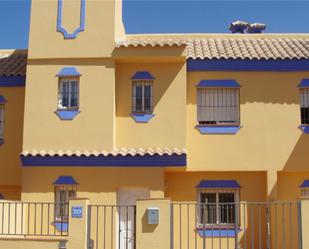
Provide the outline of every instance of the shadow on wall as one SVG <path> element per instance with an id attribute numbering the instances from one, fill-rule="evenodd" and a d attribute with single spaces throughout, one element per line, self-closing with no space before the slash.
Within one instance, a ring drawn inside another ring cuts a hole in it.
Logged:
<path id="1" fill-rule="evenodd" d="M 303 78 L 309 78 L 309 72 L 190 72 L 188 76 L 188 104 L 196 104 L 196 86 L 201 79 L 234 79 L 241 85 L 240 98 L 241 104 L 257 102 L 280 104 L 299 104 L 299 91 L 297 86 Z"/>
<path id="2" fill-rule="evenodd" d="M 148 71 L 155 79 L 153 83 L 153 109 L 155 113 L 156 107 L 163 98 L 172 84 L 180 84 L 185 79 L 179 78 L 178 82 L 176 78 L 183 67 L 183 63 L 147 63 L 143 64 L 133 63 L 127 64 L 121 64 L 117 65 L 116 76 L 116 115 L 125 117 L 130 115 L 132 111 L 132 81 L 130 78 L 138 71 Z M 166 105 L 172 105 L 176 104 L 171 101 L 166 100 Z"/>

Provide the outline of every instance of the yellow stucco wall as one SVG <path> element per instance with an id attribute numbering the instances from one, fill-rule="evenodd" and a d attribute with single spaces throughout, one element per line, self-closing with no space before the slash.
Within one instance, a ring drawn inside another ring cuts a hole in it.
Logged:
<path id="1" fill-rule="evenodd" d="M 48 249 L 58 249 L 59 245 L 60 239 L 54 240 L 56 239 L 21 239 L 15 238 L 17 239 L 0 239 L 0 248 L 5 249 L 39 249 L 43 248 Z"/>
<path id="2" fill-rule="evenodd" d="M 24 96 L 25 92 L 24 87 L 0 87 L 0 94 L 6 99 L 5 106 L 4 143 L 0 145 L 0 191 L 6 199 L 11 199 L 15 200 L 20 198 L 21 170 L 21 164 L 19 156 L 22 150 L 23 123 L 24 109 Z"/>
<path id="3" fill-rule="evenodd" d="M 132 63 L 125 63 L 121 64 L 117 64 L 116 77 L 116 144 L 118 148 L 126 147 L 143 148 L 151 147 L 156 148 L 176 148 L 183 149 L 186 145 L 186 137 L 185 133 L 186 121 L 185 109 L 186 87 L 185 81 L 186 73 L 186 68 L 184 63 L 146 63 L 142 64 Z M 153 85 L 153 113 L 155 116 L 147 123 L 136 123 L 130 115 L 132 111 L 132 81 L 129 79 L 134 75 L 136 71 L 148 71 L 155 79 Z"/>
<path id="4" fill-rule="evenodd" d="M 272 170 L 299 171 L 307 170 L 308 165 L 306 155 L 306 150 L 309 144 L 309 137 L 304 134 L 298 128 L 300 121 L 299 91 L 297 86 L 303 78 L 309 78 L 309 72 L 291 72 L 289 73 L 281 72 L 188 72 L 187 90 L 187 131 L 188 171 L 195 171 L 205 170 L 214 171 Z M 203 135 L 195 128 L 196 124 L 196 84 L 203 79 L 234 79 L 241 85 L 240 94 L 241 128 L 236 135 Z"/>

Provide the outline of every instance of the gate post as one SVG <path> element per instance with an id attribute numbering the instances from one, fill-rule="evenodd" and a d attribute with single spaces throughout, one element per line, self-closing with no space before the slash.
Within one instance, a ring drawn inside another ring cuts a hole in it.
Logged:
<path id="1" fill-rule="evenodd" d="M 170 249 L 171 243 L 171 233 L 170 229 L 171 215 L 171 203 L 169 199 L 146 199 L 144 200 L 137 200 L 136 205 L 136 249 Z"/>
<path id="2" fill-rule="evenodd" d="M 302 199 L 301 201 L 300 199 L 300 204 L 298 209 L 299 215 L 299 249 L 305 249 L 309 248 L 309 239 L 308 235 L 309 231 L 309 199 Z"/>
<path id="3" fill-rule="evenodd" d="M 70 199 L 69 204 L 69 220 L 68 243 L 68 249 L 87 249 L 88 243 L 88 210 L 89 200 L 87 199 L 77 198 L 75 199 Z"/>

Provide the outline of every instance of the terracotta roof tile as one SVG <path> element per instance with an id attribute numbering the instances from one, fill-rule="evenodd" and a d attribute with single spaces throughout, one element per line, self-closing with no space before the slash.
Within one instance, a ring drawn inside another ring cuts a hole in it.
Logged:
<path id="1" fill-rule="evenodd" d="M 25 50 L 0 50 L 0 76 L 24 76 L 26 75 L 27 55 L 27 51 Z"/>

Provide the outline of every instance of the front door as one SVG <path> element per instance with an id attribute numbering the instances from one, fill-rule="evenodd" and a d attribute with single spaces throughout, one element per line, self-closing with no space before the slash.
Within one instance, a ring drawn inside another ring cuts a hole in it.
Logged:
<path id="1" fill-rule="evenodd" d="M 149 189 L 143 188 L 122 188 L 118 190 L 117 198 L 118 196 L 118 207 L 119 205 L 118 212 L 119 221 L 118 234 L 119 234 L 118 241 L 119 249 L 134 249 L 134 245 L 135 239 L 134 240 L 135 230 L 135 207 L 137 199 L 146 199 L 150 197 L 150 193 Z"/>

